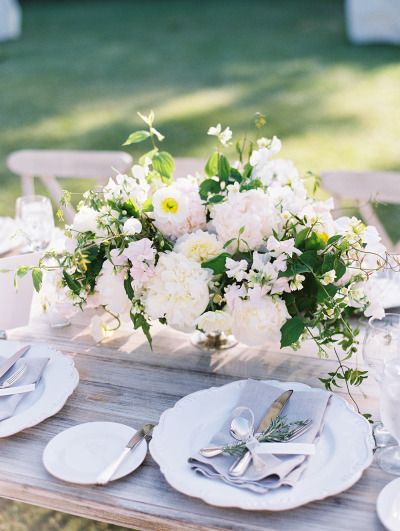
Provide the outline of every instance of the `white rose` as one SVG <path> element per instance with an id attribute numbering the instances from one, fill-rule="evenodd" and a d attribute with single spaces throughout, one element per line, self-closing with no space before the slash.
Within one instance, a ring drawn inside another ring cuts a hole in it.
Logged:
<path id="1" fill-rule="evenodd" d="M 254 301 L 250 299 L 245 300 L 239 299 L 236 301 L 233 309 L 233 323 L 232 332 L 239 341 L 250 346 L 260 345 L 268 341 L 280 341 L 281 334 L 280 329 L 287 319 L 290 317 L 287 311 L 285 303 L 279 299 L 274 300 L 271 296 L 266 295 Z"/>
<path id="2" fill-rule="evenodd" d="M 140 233 L 142 229 L 142 226 L 141 221 L 135 218 L 130 218 L 125 221 L 125 222 L 123 226 L 123 233 L 129 235 L 134 235 Z"/>
<path id="3" fill-rule="evenodd" d="M 217 239 L 216 235 L 208 233 L 199 229 L 193 233 L 181 236 L 176 242 L 174 248 L 175 251 L 184 255 L 188 258 L 198 262 L 203 262 L 211 259 L 217 256 L 222 252 L 223 248 L 222 244 Z"/>
<path id="4" fill-rule="evenodd" d="M 205 333 L 222 332 L 226 334 L 230 334 L 232 329 L 232 316 L 228 312 L 221 310 L 217 310 L 215 311 L 209 311 L 202 314 L 196 321 L 196 325 Z"/>
<path id="5" fill-rule="evenodd" d="M 104 230 L 98 228 L 98 222 L 99 212 L 90 207 L 83 205 L 75 215 L 71 228 L 73 231 L 82 232 L 94 232 L 97 236 L 101 236 L 104 234 Z"/>
<path id="6" fill-rule="evenodd" d="M 161 255 L 150 280 L 144 286 L 143 300 L 146 311 L 152 319 L 166 318 L 168 325 L 186 332 L 194 330 L 196 320 L 205 310 L 209 302 L 209 294 L 208 283 L 211 275 L 209 271 L 203 268 L 196 262 L 187 258 L 181 254 L 171 252 Z"/>

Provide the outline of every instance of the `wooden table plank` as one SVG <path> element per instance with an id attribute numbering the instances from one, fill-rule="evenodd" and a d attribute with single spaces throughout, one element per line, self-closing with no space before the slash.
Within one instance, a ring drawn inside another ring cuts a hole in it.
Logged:
<path id="1" fill-rule="evenodd" d="M 169 487 L 150 455 L 146 457 L 143 466 L 126 478 L 103 487 L 82 487 L 64 483 L 47 474 L 41 462 L 43 448 L 52 437 L 66 428 L 82 422 L 112 420 L 137 427 L 147 421 L 156 422 L 165 409 L 173 406 L 178 399 L 194 391 L 249 377 L 300 381 L 318 387 L 318 377 L 327 371 L 334 362 L 316 359 L 312 348 L 308 346 L 295 353 L 275 349 L 238 347 L 230 351 L 210 355 L 199 351 L 190 344 L 187 336 L 167 328 L 157 329 L 154 339 L 154 351 L 151 351 L 139 332 L 124 328 L 115 338 L 96 346 L 87 331 L 88 315 L 78 315 L 70 327 L 53 331 L 38 319 L 29 327 L 12 331 L 8 339 L 49 344 L 73 357 L 82 378 L 78 388 L 60 413 L 37 426 L 6 439 L 0 439 L 0 496 L 132 528 L 161 531 L 166 530 L 210 530 L 219 529 L 252 530 L 271 530 L 292 529 L 308 531 L 334 530 L 350 527 L 354 530 L 382 530 L 374 509 L 379 490 L 392 478 L 373 464 L 357 484 L 342 494 L 287 512 L 250 512 L 212 507 L 199 500 L 182 495 Z M 365 410 L 377 413 L 377 386 L 371 382 L 366 384 L 363 394 L 357 390 L 357 399 Z"/>

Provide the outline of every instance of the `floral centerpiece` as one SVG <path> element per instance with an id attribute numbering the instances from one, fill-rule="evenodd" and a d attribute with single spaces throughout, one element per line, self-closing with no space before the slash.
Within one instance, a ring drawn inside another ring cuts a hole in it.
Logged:
<path id="1" fill-rule="evenodd" d="M 232 334 L 245 345 L 259 345 L 272 340 L 279 341 L 281 346 L 297 348 L 304 339 L 313 339 L 320 357 L 335 351 L 338 358 L 338 369 L 322 380 L 328 388 L 344 379 L 358 385 L 366 376 L 366 372 L 344 366 L 343 360 L 351 356 L 357 348 L 357 332 L 348 322 L 354 308 L 368 316 L 383 316 L 383 310 L 368 281 L 372 273 L 382 267 L 386 260 L 385 249 L 375 228 L 354 217 L 332 218 L 333 200 L 315 200 L 316 177 L 302 179 L 291 161 L 277 158 L 282 143 L 277 137 L 248 139 L 236 142 L 237 160 L 230 162 L 223 150 L 233 142 L 230 127 L 211 127 L 207 134 L 215 136 L 218 145 L 207 161 L 204 173 L 174 180 L 174 159 L 156 145 L 165 138 L 154 128 L 154 114 L 141 116 L 147 127 L 130 135 L 124 145 L 150 140 L 151 148 L 133 167 L 130 175 L 116 174 L 102 189 L 89 191 L 84 194 L 73 223 L 66 227 L 67 248 L 65 252 L 48 252 L 33 273 L 35 288 L 47 290 L 50 280 L 72 304 L 83 309 L 88 306 L 101 308 L 113 317 L 117 327 L 122 319 L 131 319 L 134 329 L 141 329 L 151 344 L 151 322 L 157 321 L 185 332 L 200 330 L 207 333 L 218 331 Z M 113 328 L 99 314 L 92 320 L 92 329 L 99 340 Z M 255 124 L 260 128 L 265 120 L 259 115 Z M 66 193 L 64 204 L 70 199 Z"/>

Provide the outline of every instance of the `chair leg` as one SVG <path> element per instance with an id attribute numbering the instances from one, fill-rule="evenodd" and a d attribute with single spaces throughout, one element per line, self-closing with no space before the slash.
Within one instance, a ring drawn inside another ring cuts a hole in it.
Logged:
<path id="1" fill-rule="evenodd" d="M 22 175 L 21 178 L 21 182 L 22 194 L 25 196 L 34 195 L 35 191 L 34 190 L 34 176 Z"/>

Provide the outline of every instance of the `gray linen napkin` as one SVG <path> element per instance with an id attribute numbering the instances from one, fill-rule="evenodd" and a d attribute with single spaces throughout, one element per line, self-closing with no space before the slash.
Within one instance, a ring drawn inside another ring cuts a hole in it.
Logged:
<path id="1" fill-rule="evenodd" d="M 263 455 L 264 467 L 260 470 L 256 471 L 252 463 L 243 477 L 236 478 L 229 476 L 228 471 L 236 457 L 225 455 L 209 458 L 204 457 L 198 452 L 187 460 L 192 469 L 210 478 L 219 479 L 234 486 L 251 490 L 258 493 L 264 493 L 271 489 L 285 485 L 292 486 L 298 481 L 308 461 L 306 456 L 283 456 Z M 282 414 L 286 417 L 288 422 L 311 419 L 312 424 L 308 431 L 296 439 L 296 442 L 309 443 L 315 442 L 321 432 L 324 415 L 331 395 L 327 391 L 294 391 Z M 240 406 L 247 406 L 253 410 L 255 418 L 255 427 L 259 424 L 267 409 L 272 403 L 284 390 L 260 381 L 248 380 L 234 408 Z M 209 446 L 225 445 L 237 443 L 229 434 L 231 416 L 228 417 L 222 427 L 209 441 Z"/>
<path id="2" fill-rule="evenodd" d="M 39 381 L 46 366 L 49 360 L 47 357 L 42 357 L 38 358 L 24 358 L 19 360 L 13 367 L 12 372 L 18 369 L 22 364 L 26 364 L 27 368 L 23 376 L 15 383 L 13 387 L 16 386 L 31 384 Z M 27 394 L 17 394 L 16 395 L 4 396 L 0 397 L 0 421 L 11 417 L 14 413 L 18 405 Z"/>

